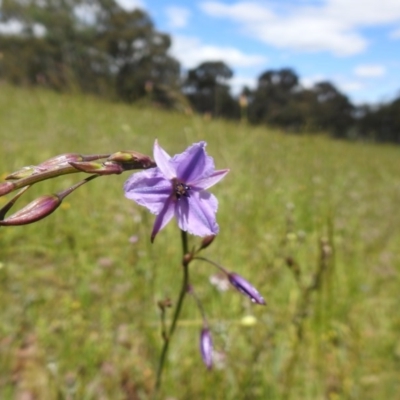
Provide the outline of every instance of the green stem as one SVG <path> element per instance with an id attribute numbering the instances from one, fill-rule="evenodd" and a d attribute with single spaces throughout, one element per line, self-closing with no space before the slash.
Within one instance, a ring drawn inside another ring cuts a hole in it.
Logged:
<path id="1" fill-rule="evenodd" d="M 164 342 L 160 357 L 157 373 L 156 380 L 154 398 L 155 398 L 161 386 L 162 379 L 162 375 L 164 368 L 170 342 L 175 330 L 181 311 L 184 299 L 188 291 L 189 277 L 189 271 L 187 263 L 182 263 L 183 271 L 183 275 L 182 284 L 179 296 L 171 324 L 168 333 L 164 339 Z M 183 252 L 183 256 L 188 253 L 188 241 L 187 232 L 181 231 L 182 248 Z"/>

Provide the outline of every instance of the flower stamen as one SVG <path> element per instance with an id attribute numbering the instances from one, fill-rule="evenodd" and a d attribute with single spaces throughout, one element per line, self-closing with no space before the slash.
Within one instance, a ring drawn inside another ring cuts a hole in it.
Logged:
<path id="1" fill-rule="evenodd" d="M 186 197 L 190 197 L 190 193 L 189 192 L 191 189 L 191 187 L 180 181 L 175 179 L 173 183 L 174 191 L 174 193 L 177 199 L 179 200 L 182 196 Z"/>

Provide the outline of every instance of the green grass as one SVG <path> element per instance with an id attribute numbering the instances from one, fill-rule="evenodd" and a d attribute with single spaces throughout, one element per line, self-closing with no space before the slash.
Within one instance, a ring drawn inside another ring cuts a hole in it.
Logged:
<path id="1" fill-rule="evenodd" d="M 108 102 L 78 95 L 62 95 L 40 90 L 18 89 L 0 85 L 0 175 L 66 152 L 103 153 L 133 149 L 150 155 L 155 137 L 170 154 L 179 153 L 194 141 L 205 140 L 218 168 L 231 168 L 230 174 L 212 190 L 219 200 L 218 220 L 221 233 L 204 255 L 245 276 L 256 285 L 269 304 L 265 307 L 256 306 L 236 291 L 219 292 L 208 280 L 216 271 L 211 266 L 197 262 L 191 265 L 191 281 L 206 310 L 221 363 L 212 371 L 205 370 L 197 348 L 202 319 L 193 299 L 186 299 L 181 320 L 170 347 L 161 398 L 196 399 L 400 399 L 400 299 L 399 295 L 400 273 L 400 147 L 334 141 L 322 136 L 289 136 L 266 128 L 216 121 Z M 181 279 L 179 231 L 173 222 L 159 234 L 152 246 L 149 239 L 154 216 L 124 198 L 122 188 L 126 175 L 99 178 L 70 195 L 59 210 L 43 221 L 25 227 L 0 228 L 0 399 L 18 399 L 29 394 L 36 399 L 150 399 L 161 345 L 157 300 L 177 297 Z M 59 191 L 78 181 L 80 176 L 69 175 L 35 185 L 26 193 L 26 199 Z M 248 326 L 242 318 L 253 315 L 257 324 Z M 138 243 L 129 243 L 130 236 L 138 235 Z"/>

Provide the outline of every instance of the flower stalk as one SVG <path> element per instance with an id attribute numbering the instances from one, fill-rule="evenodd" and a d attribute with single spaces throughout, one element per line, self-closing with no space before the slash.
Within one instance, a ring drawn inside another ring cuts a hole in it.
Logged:
<path id="1" fill-rule="evenodd" d="M 0 209 L 0 226 L 24 225 L 38 221 L 46 217 L 56 210 L 62 202 L 63 198 L 79 187 L 83 184 L 88 182 L 97 176 L 117 174 L 135 169 L 146 169 L 156 167 L 155 163 L 150 157 L 135 151 L 121 151 L 110 154 L 103 154 L 83 155 L 75 153 L 66 153 L 51 158 L 37 165 L 32 165 L 24 167 L 8 175 L 5 182 L 0 182 L 0 196 L 6 195 L 16 190 L 21 189 L 7 204 Z M 77 173 L 82 172 L 93 175 L 80 182 L 66 190 L 57 194 L 47 195 L 42 196 L 36 199 L 23 208 L 7 218 L 5 218 L 6 214 L 14 205 L 19 197 L 31 186 L 40 182 L 68 174 Z"/>
<path id="2" fill-rule="evenodd" d="M 162 380 L 162 376 L 165 364 L 170 342 L 175 330 L 177 323 L 179 319 L 183 303 L 185 297 L 188 292 L 189 282 L 189 264 L 184 262 L 183 261 L 182 266 L 183 274 L 182 283 L 179 296 L 177 302 L 174 313 L 172 321 L 169 329 L 164 336 L 163 339 L 164 340 L 159 361 L 156 378 L 155 389 L 154 395 L 156 396 L 161 386 Z M 188 241 L 187 232 L 181 230 L 181 237 L 183 257 L 188 253 Z"/>
<path id="3" fill-rule="evenodd" d="M 156 167 L 155 163 L 150 157 L 134 151 L 121 151 L 111 154 L 82 155 L 74 153 L 67 153 L 53 157 L 36 166 L 28 166 L 23 168 L 8 175 L 5 182 L 0 182 L 0 196 L 7 194 L 20 188 L 64 175 L 81 172 L 92 174 L 104 175 L 117 174 L 135 169 L 146 169 Z M 97 162 L 93 161 L 104 160 Z"/>

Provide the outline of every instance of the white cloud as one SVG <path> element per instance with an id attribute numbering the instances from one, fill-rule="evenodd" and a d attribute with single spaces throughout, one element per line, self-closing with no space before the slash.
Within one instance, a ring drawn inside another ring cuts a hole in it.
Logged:
<path id="1" fill-rule="evenodd" d="M 351 93 L 358 92 L 365 88 L 365 84 L 362 83 L 358 81 L 353 81 L 350 80 L 346 81 L 340 81 L 336 84 L 341 92 L 347 94 L 347 93 Z"/>
<path id="2" fill-rule="evenodd" d="M 268 44 L 280 48 L 286 48 L 298 51 L 328 51 L 339 56 L 346 56 L 362 52 L 368 45 L 367 40 L 357 31 L 360 27 L 376 25 L 400 21 L 400 0 L 326 0 L 316 3 L 307 4 L 301 3 L 281 6 L 277 3 L 268 4 L 251 1 L 243 1 L 232 4 L 227 4 L 216 1 L 206 1 L 200 4 L 200 8 L 207 14 L 214 17 L 230 19 L 236 22 L 241 26 L 242 32 Z"/>
<path id="3" fill-rule="evenodd" d="M 182 28 L 186 26 L 190 17 L 190 13 L 189 9 L 183 7 L 175 6 L 170 6 L 165 9 L 165 10 L 168 20 L 168 25 L 172 28 Z"/>
<path id="4" fill-rule="evenodd" d="M 354 74 L 359 77 L 365 78 L 376 77 L 381 77 L 385 75 L 386 73 L 386 69 L 384 66 L 380 65 L 375 65 L 369 64 L 371 65 L 360 65 L 354 68 Z"/>
<path id="5" fill-rule="evenodd" d="M 389 34 L 391 35 L 389 35 L 391 39 L 400 39 L 400 28 L 394 30 Z"/>
<path id="6" fill-rule="evenodd" d="M 128 11 L 131 11 L 137 8 L 145 9 L 145 3 L 141 0 L 116 0 L 117 3 L 123 8 Z"/>
<path id="7" fill-rule="evenodd" d="M 325 7 L 323 7 L 322 12 L 331 17 L 342 21 L 352 26 L 366 26 L 382 24 L 396 21 L 400 19 L 400 2 L 396 0 L 328 0 Z"/>
<path id="8" fill-rule="evenodd" d="M 174 36 L 171 51 L 174 56 L 181 61 L 184 67 L 188 68 L 192 68 L 205 61 L 213 61 L 220 60 L 226 62 L 231 67 L 245 67 L 258 66 L 266 63 L 267 61 L 265 56 L 254 54 L 246 54 L 233 47 L 225 47 L 203 44 L 200 39 L 194 37 L 180 36 Z"/>

